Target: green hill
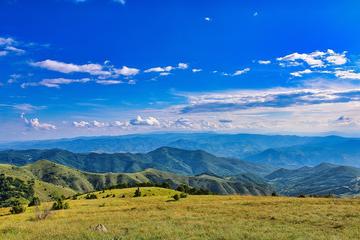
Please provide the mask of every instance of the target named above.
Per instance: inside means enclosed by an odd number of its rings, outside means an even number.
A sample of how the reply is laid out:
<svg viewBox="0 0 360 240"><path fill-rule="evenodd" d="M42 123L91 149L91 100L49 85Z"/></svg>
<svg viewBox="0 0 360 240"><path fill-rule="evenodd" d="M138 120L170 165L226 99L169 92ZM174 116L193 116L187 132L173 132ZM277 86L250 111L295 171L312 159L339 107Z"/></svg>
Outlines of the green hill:
<svg viewBox="0 0 360 240"><path fill-rule="evenodd" d="M108 172L138 172L150 168L171 172L184 175L195 175L207 172L222 176L236 175L243 173L252 173L260 175L270 174L273 169L260 164L253 163L232 158L218 157L201 150L188 150L166 147L162 147L146 154L118 153L111 154L101 153L75 153L60 149L40 150L8 150L0 152L0 163L6 163L20 166L35 162L38 160L45 159L64 165L84 171L103 173Z"/></svg>
<svg viewBox="0 0 360 240"><path fill-rule="evenodd" d="M193 188L200 189L204 189L219 194L236 194L259 195L267 195L271 194L273 190L271 186L267 184L262 180L252 181L250 176L246 181L244 179L224 178L217 176L205 174L194 176L183 176L154 169L147 169L143 171L135 173L94 173L84 172L45 160L41 160L21 167L17 167L6 165L7 167L0 168L0 173L15 177L22 179L35 179L38 185L37 190L39 197L45 194L42 190L47 188L46 192L62 190L61 194L67 196L71 193L81 193L104 189L119 185L136 186L137 184L146 183L161 184L165 183L174 188L184 184Z"/></svg>

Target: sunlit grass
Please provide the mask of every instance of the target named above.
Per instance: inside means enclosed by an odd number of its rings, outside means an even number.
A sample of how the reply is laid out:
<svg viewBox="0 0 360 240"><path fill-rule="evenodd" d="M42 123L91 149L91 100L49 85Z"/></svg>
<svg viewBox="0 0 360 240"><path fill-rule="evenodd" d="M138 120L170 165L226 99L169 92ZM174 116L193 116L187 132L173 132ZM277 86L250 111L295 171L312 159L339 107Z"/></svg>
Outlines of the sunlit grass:
<svg viewBox="0 0 360 240"><path fill-rule="evenodd" d="M111 194L115 194L115 197L102 198L111 192L99 193L99 198L94 200L69 200L70 206L68 210L55 211L48 219L40 221L34 221L34 208L28 208L26 213L18 215L6 215L0 217L0 239L25 239L49 239L53 240L74 239L192 239L306 239L359 239L360 233L360 199L304 198L268 197L236 196L189 196L178 201L171 201L171 195L175 193L166 189L152 188L141 188L142 193L148 192L147 197L131 198L134 189L113 190ZM98 224L103 224L108 229L107 233L93 231L92 228ZM0 209L0 215L7 214L8 209ZM52 205L51 203L43 204L42 208ZM121 198L124 193L126 198Z"/></svg>

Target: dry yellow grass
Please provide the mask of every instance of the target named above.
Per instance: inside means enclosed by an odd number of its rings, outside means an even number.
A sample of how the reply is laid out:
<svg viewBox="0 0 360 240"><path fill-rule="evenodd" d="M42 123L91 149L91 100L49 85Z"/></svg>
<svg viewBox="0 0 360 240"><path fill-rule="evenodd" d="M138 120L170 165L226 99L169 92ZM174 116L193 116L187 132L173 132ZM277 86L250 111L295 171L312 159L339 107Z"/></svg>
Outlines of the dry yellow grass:
<svg viewBox="0 0 360 240"><path fill-rule="evenodd" d="M230 196L191 196L176 202L170 201L170 196L160 196L133 198L121 198L117 196L113 198L102 198L95 200L73 200L69 201L71 208L67 210L57 211L48 219L40 221L34 221L34 208L28 208L26 213L18 215L6 215L0 217L0 239L13 240L17 239L30 240L49 239L53 240L78 239L113 239L237 239L325 239L360 239L360 199L296 198L274 197ZM98 224L103 224L108 229L108 233L96 232L91 229ZM1 209L0 214L6 214L9 209Z"/></svg>

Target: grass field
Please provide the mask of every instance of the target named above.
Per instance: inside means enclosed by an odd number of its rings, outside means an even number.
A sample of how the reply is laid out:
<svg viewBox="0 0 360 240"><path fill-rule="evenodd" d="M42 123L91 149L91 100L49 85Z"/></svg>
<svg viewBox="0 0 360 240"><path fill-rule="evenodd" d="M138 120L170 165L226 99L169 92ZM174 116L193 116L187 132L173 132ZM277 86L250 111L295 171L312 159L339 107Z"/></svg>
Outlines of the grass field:
<svg viewBox="0 0 360 240"><path fill-rule="evenodd" d="M172 201L170 197L175 191L156 188L141 188L143 195L147 193L147 197L132 198L131 193L134 189L113 190L112 192L99 193L99 199L89 200L81 198L77 200L69 200L71 209L56 211L47 219L38 221L34 220L35 208L28 208L25 214L13 215L8 215L8 209L0 209L0 240L7 240L35 240L46 239L53 240L76 239L106 239L110 240L125 239L246 239L325 239L360 239L360 199L303 198L269 197L235 196L189 196L178 201ZM98 224L103 224L109 232L97 232L92 229ZM51 203L43 203L41 209L51 205ZM101 198L109 194L115 194L115 197ZM122 198L122 194L127 195Z"/></svg>

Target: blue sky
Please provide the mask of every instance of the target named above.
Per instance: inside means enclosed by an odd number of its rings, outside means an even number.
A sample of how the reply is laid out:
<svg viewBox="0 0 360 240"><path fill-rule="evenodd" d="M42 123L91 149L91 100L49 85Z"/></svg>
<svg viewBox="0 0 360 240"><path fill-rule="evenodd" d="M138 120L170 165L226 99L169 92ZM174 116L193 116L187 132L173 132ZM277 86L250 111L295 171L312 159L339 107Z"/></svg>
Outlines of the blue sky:
<svg viewBox="0 0 360 240"><path fill-rule="evenodd" d="M359 1L214 1L78 0L54 0L42 1L6 0L0 2L0 125L0 141L39 139L93 135L109 135L161 131L209 131L230 132L316 134L336 133L346 135L360 136L360 28Z"/></svg>

